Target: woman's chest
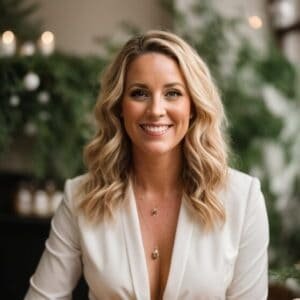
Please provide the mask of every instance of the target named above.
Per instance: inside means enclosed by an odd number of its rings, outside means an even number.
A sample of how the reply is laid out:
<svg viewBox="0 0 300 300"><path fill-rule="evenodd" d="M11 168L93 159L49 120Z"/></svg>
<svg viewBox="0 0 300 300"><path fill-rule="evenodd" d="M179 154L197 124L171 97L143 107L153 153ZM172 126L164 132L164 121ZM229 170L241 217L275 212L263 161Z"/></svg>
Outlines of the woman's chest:
<svg viewBox="0 0 300 300"><path fill-rule="evenodd" d="M92 295L97 299L150 299L151 284L148 272L147 261L142 240L141 232L132 230L129 223L121 223L114 227L100 227L96 230L83 230L82 235L82 257L84 274ZM190 226L186 226L180 223L177 229L173 247L167 256L162 252L162 259L169 257L170 262L164 272L164 284L164 291L163 300L174 299L225 299L226 289L230 281L233 270L234 257L231 259L221 238L206 238L197 230L192 230Z"/></svg>
<svg viewBox="0 0 300 300"><path fill-rule="evenodd" d="M143 244L143 248L146 260L148 277L151 294L151 299L161 299L167 283L171 263L172 253L176 232L180 203L177 205L172 207L172 210L164 209L166 210L159 209L155 209L155 213L150 213L154 211L148 207L143 207L142 204L139 208L139 220ZM146 215L145 212L149 212Z"/></svg>

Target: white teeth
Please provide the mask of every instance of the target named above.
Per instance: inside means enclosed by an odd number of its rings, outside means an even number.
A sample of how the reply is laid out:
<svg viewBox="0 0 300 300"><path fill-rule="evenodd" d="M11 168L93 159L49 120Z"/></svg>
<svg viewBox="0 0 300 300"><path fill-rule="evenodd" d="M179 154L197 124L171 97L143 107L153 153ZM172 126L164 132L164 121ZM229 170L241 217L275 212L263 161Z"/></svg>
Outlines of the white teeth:
<svg viewBox="0 0 300 300"><path fill-rule="evenodd" d="M150 125L142 125L142 128L149 132L158 133L162 133L168 130L169 126L167 125L154 126Z"/></svg>

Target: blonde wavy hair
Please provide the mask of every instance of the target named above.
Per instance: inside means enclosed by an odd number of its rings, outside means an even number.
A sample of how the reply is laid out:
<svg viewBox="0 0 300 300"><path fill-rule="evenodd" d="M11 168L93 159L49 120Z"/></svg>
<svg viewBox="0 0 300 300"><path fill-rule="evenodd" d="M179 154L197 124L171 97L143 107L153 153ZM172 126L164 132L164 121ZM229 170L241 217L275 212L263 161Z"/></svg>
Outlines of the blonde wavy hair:
<svg viewBox="0 0 300 300"><path fill-rule="evenodd" d="M183 191L185 198L191 205L199 220L205 228L210 229L217 223L225 221L224 207L217 197L218 188L225 186L228 168L227 155L227 145L224 132L225 124L225 115L222 103L207 66L192 47L175 34L163 31L150 31L142 35L134 37L126 43L106 70L102 77L100 94L95 107L95 115L97 122L98 130L95 136L85 148L84 156L88 171L88 175L82 186L84 193L78 208L85 217L92 222L98 221L106 216L111 218L116 207L123 202L131 171L131 143L125 131L121 117L121 105L126 73L131 62L140 55L151 52L161 53L175 60L184 75L192 102L193 110L193 117L183 143L184 162L182 173Z"/></svg>

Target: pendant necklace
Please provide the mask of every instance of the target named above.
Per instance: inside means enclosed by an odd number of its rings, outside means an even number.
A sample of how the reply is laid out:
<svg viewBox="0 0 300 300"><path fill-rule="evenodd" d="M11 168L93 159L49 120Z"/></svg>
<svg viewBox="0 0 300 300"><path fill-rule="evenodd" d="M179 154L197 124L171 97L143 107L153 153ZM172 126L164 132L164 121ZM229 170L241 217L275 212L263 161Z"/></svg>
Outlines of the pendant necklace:
<svg viewBox="0 0 300 300"><path fill-rule="evenodd" d="M137 189L137 185L135 180L134 179L134 183L136 194L136 202L139 213L139 214L141 217L141 219L146 227L148 231L151 235L152 238L153 236L153 232L152 228L147 221L143 212L140 206L140 205L139 201L144 202L145 198L143 196L139 197L138 196ZM160 206L156 205L154 207L150 209L150 213L148 210L148 214L150 214L151 218L154 218L159 217L160 212L159 207ZM158 246L156 245L151 252L151 256L152 260L157 260L160 256L160 252ZM179 198L179 194L175 196L177 197L175 198Z"/></svg>
<svg viewBox="0 0 300 300"><path fill-rule="evenodd" d="M146 227L151 234L152 238L153 237L152 230L146 220L142 210L140 207L139 203L137 203L138 209L140 213L141 218L143 221ZM153 250L151 252L151 257L153 260L157 260L159 258L160 254L158 246L154 246ZM158 216L158 208L154 207L156 208L152 208L150 213L151 217L155 217ZM138 200L137 202L139 202Z"/></svg>
<svg viewBox="0 0 300 300"><path fill-rule="evenodd" d="M144 200L144 197L136 197L137 202L136 200L138 210L140 214L141 218L145 225L147 229L151 234L152 238L153 237L153 233L152 229L147 222L142 210L139 203L139 200ZM152 260L156 260L159 258L160 254L158 246L154 246L153 250L151 252L151 256ZM150 216L153 217L157 217L159 214L159 210L157 206L154 206L150 211ZM135 185L136 187L136 184Z"/></svg>

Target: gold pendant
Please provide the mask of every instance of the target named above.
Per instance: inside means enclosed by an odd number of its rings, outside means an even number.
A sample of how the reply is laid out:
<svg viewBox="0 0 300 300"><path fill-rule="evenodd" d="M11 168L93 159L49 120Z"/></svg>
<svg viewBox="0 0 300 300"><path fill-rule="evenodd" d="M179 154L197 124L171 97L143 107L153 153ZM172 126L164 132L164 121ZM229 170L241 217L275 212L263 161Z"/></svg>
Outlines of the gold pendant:
<svg viewBox="0 0 300 300"><path fill-rule="evenodd" d="M152 210L151 208L151 216L157 216L158 212L158 209L157 208L153 208Z"/></svg>
<svg viewBox="0 0 300 300"><path fill-rule="evenodd" d="M151 258L154 260L158 259L159 257L159 251L156 247L152 252L151 254Z"/></svg>

